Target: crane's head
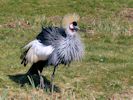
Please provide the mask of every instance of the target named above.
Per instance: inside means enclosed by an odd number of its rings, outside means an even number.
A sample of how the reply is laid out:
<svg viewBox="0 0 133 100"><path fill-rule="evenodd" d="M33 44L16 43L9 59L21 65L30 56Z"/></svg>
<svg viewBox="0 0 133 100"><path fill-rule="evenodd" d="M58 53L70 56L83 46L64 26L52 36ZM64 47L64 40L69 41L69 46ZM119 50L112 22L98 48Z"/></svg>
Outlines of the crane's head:
<svg viewBox="0 0 133 100"><path fill-rule="evenodd" d="M72 32L77 31L78 31L79 28L77 22L76 21L72 21L74 22L70 23L69 28Z"/></svg>
<svg viewBox="0 0 133 100"><path fill-rule="evenodd" d="M79 18L79 16L78 15L74 13L75 14L71 14L65 15L62 21L62 26L65 30L67 34L71 35L75 35L75 34L79 29L77 22L78 22Z"/></svg>

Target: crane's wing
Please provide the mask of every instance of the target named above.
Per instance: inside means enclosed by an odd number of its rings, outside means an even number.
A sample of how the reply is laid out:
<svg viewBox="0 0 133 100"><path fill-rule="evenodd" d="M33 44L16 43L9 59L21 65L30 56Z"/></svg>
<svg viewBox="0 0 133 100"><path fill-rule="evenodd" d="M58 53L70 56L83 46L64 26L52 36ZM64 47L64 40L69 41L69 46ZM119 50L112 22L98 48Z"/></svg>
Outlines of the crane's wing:
<svg viewBox="0 0 133 100"><path fill-rule="evenodd" d="M24 64L25 67L27 64L28 63L35 63L39 61L44 61L48 59L49 55L53 52L55 47L57 46L54 44L62 38L65 37L65 31L61 28L54 27L52 28L48 27L50 28L43 28L41 32L36 38L36 40L34 40L29 43L24 47L24 51L21 57L22 61L21 64Z"/></svg>
<svg viewBox="0 0 133 100"><path fill-rule="evenodd" d="M41 32L36 38L41 41L41 43L48 46L49 45L55 46L55 42L62 40L61 39L66 37L66 34L64 29L63 28L53 27L50 27L46 28L42 28L42 31Z"/></svg>
<svg viewBox="0 0 133 100"><path fill-rule="evenodd" d="M31 42L24 47L25 52L23 53L22 62L21 61L22 65L24 62L25 67L27 63L35 63L39 61L43 61L47 60L49 56L53 51L54 49L51 45L47 46L43 45L40 41L36 39L36 40L31 41Z"/></svg>

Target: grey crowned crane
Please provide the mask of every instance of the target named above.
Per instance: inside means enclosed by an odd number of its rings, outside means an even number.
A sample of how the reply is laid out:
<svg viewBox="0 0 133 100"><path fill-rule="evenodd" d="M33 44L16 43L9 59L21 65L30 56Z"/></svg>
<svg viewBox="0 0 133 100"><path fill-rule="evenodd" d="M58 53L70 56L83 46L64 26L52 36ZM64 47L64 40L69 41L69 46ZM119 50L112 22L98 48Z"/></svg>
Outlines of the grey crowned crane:
<svg viewBox="0 0 133 100"><path fill-rule="evenodd" d="M53 90L53 81L56 69L59 64L69 65L72 61L78 61L82 59L84 52L84 50L82 42L81 42L79 34L77 32L79 28L77 23L79 19L79 16L76 14L69 14L65 16L64 17L62 20L62 27L50 27L42 28L42 31L37 35L36 39L27 44L24 48L25 51L23 52L22 56L22 60L21 64L24 64L25 67L28 63L31 63L32 65L27 73L27 74L31 75L36 74L40 76L40 87L43 88L44 88L44 86L43 79L41 74L44 67L52 65L54 68L51 78L52 88Z"/></svg>

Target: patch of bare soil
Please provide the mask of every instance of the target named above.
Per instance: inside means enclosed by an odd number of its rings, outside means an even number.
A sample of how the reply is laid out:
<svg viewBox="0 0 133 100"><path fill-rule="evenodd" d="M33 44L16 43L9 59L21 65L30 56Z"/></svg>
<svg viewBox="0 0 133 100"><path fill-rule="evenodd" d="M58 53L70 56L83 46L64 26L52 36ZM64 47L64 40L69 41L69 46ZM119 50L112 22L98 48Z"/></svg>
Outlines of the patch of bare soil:
<svg viewBox="0 0 133 100"><path fill-rule="evenodd" d="M13 89L9 90L11 89L6 90L4 89L5 90L0 90L0 100L1 100L2 97L2 100L66 100L66 98L69 98L71 100L77 100L75 94L74 94L71 92L67 90L68 91L63 91L60 93L55 92L52 94L51 92L47 91L47 94L44 90L35 88L36 89L33 89L26 91L20 89L15 91Z"/></svg>
<svg viewBox="0 0 133 100"><path fill-rule="evenodd" d="M30 91L26 92L22 90L19 90L14 92L13 90L9 90L5 91L6 90L0 91L0 99L3 98L5 100L52 100L50 99L54 100L63 98L62 97L59 93L52 93L54 94L49 93L49 94L44 92L42 89L33 89Z"/></svg>
<svg viewBox="0 0 133 100"><path fill-rule="evenodd" d="M133 100L133 87L132 89L124 91L120 93L116 93L112 95L112 97L108 100Z"/></svg>
<svg viewBox="0 0 133 100"><path fill-rule="evenodd" d="M15 21L7 22L6 24L0 25L0 27L11 28L15 28L19 27L24 28L30 28L31 26L29 22L24 20L17 20Z"/></svg>
<svg viewBox="0 0 133 100"><path fill-rule="evenodd" d="M120 12L120 16L122 16L128 19L129 21L133 21L133 8L125 8Z"/></svg>

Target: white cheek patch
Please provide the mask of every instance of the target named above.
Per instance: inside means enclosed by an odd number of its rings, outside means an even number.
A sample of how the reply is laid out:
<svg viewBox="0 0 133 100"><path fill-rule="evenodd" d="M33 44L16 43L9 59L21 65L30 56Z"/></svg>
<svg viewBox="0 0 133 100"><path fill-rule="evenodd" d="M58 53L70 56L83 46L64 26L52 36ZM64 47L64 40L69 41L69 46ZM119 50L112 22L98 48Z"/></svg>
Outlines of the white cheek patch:
<svg viewBox="0 0 133 100"><path fill-rule="evenodd" d="M35 40L31 42L27 45L25 47L30 45L30 48L28 52L27 53L26 58L28 61L28 62L32 63L36 63L38 61L43 60L47 60L49 56L53 51L54 49L51 45L47 46L44 45L37 40Z"/></svg>
<svg viewBox="0 0 133 100"><path fill-rule="evenodd" d="M75 28L73 26L73 24L70 24L69 28L70 26L70 30L71 29Z"/></svg>

